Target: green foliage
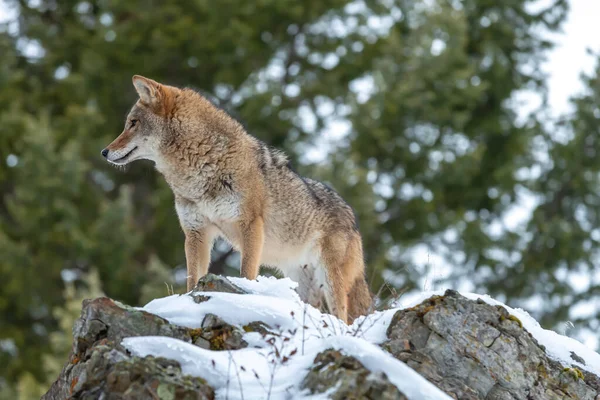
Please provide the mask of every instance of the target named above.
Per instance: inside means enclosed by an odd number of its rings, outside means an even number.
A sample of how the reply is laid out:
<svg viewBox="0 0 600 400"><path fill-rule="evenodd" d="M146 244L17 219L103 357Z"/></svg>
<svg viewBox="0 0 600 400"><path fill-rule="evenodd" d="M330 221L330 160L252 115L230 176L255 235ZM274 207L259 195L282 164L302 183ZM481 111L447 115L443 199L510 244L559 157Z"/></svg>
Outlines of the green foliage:
<svg viewBox="0 0 600 400"><path fill-rule="evenodd" d="M66 281L63 296L64 304L54 309L52 314L58 322L59 330L48 334L49 344L51 351L43 357L44 370L46 379L44 387L46 390L60 372L64 365L64 355L70 351L72 344L72 338L70 335L76 320L80 315L83 300L96 298L104 295L101 289L101 281L98 273L94 268L86 275L79 280L84 284L80 287L76 287L75 283Z"/></svg>
<svg viewBox="0 0 600 400"><path fill-rule="evenodd" d="M536 13L527 12L532 0L475 0L307 1L277 0L210 2L72 0L28 2L8 0L20 18L0 29L0 281L0 392L13 394L34 382L44 385L61 351L67 352L66 323L71 323L76 307L64 293L73 276L75 288L86 287L83 277L97 270L99 291L133 306L184 288L171 271L184 265L183 237L174 211L171 191L147 162L135 163L124 173L108 166L98 152L122 131L123 117L136 98L130 77L138 73L164 82L203 89L244 122L251 133L289 153L301 172L329 182L356 209L363 238L372 289L376 292L386 280L400 291L421 288L427 280L449 287L466 287L504 297L516 307L535 295L542 305L537 314L550 327L569 317L569 307L600 292L600 282L592 281L584 290L570 286L569 272L588 274L599 267L594 257L598 239L596 208L600 204L598 150L600 87L597 76L587 79L588 92L575 100L575 115L566 116L563 126L549 124L543 113L529 116L525 123L516 123L515 95L526 88L545 95L545 79L539 67L549 43L541 38L542 29L556 30L566 14L566 0L555 0L550 8ZM526 194L538 199L532 220L514 229L498 228L500 221ZM415 247L441 257L453 267L436 280L414 255ZM214 271L236 273L236 255L220 246L213 259ZM598 329L598 315L591 315L577 324ZM319 162L309 156L320 147ZM28 397L39 394L34 387Z"/></svg>
<svg viewBox="0 0 600 400"><path fill-rule="evenodd" d="M156 298L162 297L176 293L182 293L186 290L186 286L182 282L178 285L172 283L173 279L169 266L164 264L156 255L152 255L146 265L145 275L147 280L142 287L141 290L139 304L145 304Z"/></svg>
<svg viewBox="0 0 600 400"><path fill-rule="evenodd" d="M526 229L531 236L531 240L518 243L522 253L522 259L518 264L519 268L504 269L504 277L510 274L511 279L492 281L496 290L508 290L523 298L535 296L543 299L543 323L553 324L557 321L572 320L576 327L588 326L596 333L600 327L600 310L592 306L582 307L575 316L572 312L575 306L580 306L593 301L600 295L600 280L598 276L598 247L600 243L600 216L598 212L600 204L600 140L600 62L592 77L583 77L586 91L572 99L574 113L565 117L544 139L548 148L549 162L537 164L537 174L530 177L527 185L538 194L539 203ZM538 143L542 142L542 138L538 137Z"/></svg>
<svg viewBox="0 0 600 400"><path fill-rule="evenodd" d="M42 357L43 365L44 379L40 382L29 372L21 373L15 388L8 388L0 394L0 400L18 399L23 400L30 400L39 399L48 389L60 372L65 363L65 355L69 353L72 345L72 338L71 334L75 320L79 317L81 310L81 304L84 299L96 298L104 295L100 289L101 282L97 271L91 270L89 274L83 276L80 280L83 285L77 288L73 281L66 282L63 294L64 304L54 309L52 314L58 323L59 330L48 333L48 349Z"/></svg>

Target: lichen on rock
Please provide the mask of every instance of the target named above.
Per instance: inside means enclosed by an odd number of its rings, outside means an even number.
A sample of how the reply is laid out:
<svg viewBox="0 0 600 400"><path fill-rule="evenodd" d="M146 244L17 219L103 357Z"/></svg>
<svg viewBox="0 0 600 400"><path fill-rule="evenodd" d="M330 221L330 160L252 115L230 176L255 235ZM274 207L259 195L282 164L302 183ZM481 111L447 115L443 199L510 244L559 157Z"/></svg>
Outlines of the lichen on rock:
<svg viewBox="0 0 600 400"><path fill-rule="evenodd" d="M247 347L247 343L242 339L245 332L241 329L225 322L215 314L207 314L202 322L202 326L199 330L199 334L196 340L201 338L208 342L210 350L235 350Z"/></svg>
<svg viewBox="0 0 600 400"><path fill-rule="evenodd" d="M344 355L339 351L330 349L318 354L314 361L314 365L310 370L303 382L302 387L313 395L326 393L330 399L338 400L349 399L362 399L403 400L407 399L389 380L384 373L374 373L370 371L354 357Z"/></svg>
<svg viewBox="0 0 600 400"><path fill-rule="evenodd" d="M510 315L504 307L489 305L482 301L472 301L453 291L447 291L444 296L433 297L414 307L396 312L387 330L388 340L383 344L383 348L418 372L441 389L455 398L468 400L483 399L579 399L594 400L600 389L597 378L592 374L587 378L579 369L565 368L547 356L542 346L524 329L518 318Z"/></svg>

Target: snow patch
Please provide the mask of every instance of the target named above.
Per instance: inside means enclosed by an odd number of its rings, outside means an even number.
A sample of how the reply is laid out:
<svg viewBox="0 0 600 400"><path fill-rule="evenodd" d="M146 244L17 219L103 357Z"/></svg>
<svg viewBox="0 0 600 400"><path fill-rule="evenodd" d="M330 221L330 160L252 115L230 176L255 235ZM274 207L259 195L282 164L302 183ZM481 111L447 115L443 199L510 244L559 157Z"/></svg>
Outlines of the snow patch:
<svg viewBox="0 0 600 400"><path fill-rule="evenodd" d="M319 352L332 348L355 357L367 368L375 373L384 372L392 383L410 399L435 400L445 400L450 398L405 364L393 358L378 347L359 338L347 336L333 336L314 341L304 355L295 355L293 361L284 366L274 365L265 349L255 349L249 348L232 351L214 351L206 350L180 340L161 336L125 338L122 344L134 354L141 357L150 355L172 359L179 362L185 374L201 377L211 386L216 389L216 398L243 399L257 399L261 398L282 399L305 397L315 398L299 391L299 387L315 357Z"/></svg>
<svg viewBox="0 0 600 400"><path fill-rule="evenodd" d="M249 280L244 278L234 277L228 277L228 280L243 290L252 294L262 295L272 297L282 298L295 301L300 299L295 289L298 287L298 283L289 278L277 279L276 277L258 276L256 280Z"/></svg>

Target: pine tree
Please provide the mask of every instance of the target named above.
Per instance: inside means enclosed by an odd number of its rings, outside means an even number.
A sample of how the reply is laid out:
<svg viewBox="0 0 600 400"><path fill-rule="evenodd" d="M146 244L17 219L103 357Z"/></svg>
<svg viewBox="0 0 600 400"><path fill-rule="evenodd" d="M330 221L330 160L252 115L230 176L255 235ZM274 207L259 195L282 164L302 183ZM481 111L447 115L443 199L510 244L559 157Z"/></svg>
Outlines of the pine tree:
<svg viewBox="0 0 600 400"><path fill-rule="evenodd" d="M545 145L537 151L542 154L524 175L525 182L536 195L536 207L520 241L515 241L515 248L521 255L505 267L506 273L489 282L496 291L505 290L512 293L522 301L532 297L538 298L541 306L537 311L543 324L560 328L559 324L570 320L579 332L585 327L596 335L600 326L600 309L593 305L600 293L599 265L597 255L600 238L598 207L600 203L600 143L598 139L600 131L600 61L591 77L582 77L586 91L572 99L574 112L563 117L546 136L537 138Z"/></svg>
<svg viewBox="0 0 600 400"><path fill-rule="evenodd" d="M425 280L436 279L435 274L425 268L413 265L414 249L443 257L452 270L437 278L441 284L453 286L459 281L468 282L467 288L486 291L488 281L503 268L497 250L508 252L518 237L510 231L497 232L497 224L506 211L517 203L517 191L521 185L516 172L532 163L535 137L545 134L540 123L517 125L514 94L525 87L545 94L544 76L539 67L550 43L542 39L535 27L556 29L566 10L566 2L560 1L536 14L528 12L528 1L493 2L472 0L462 2L438 1L428 6L415 2L395 2L389 14L398 18L386 37L378 41L377 50L369 54L373 67L360 84L369 88L369 95L356 91L350 94L351 143L338 154L340 162L356 170L368 169L360 174L373 186L378 197L374 202L380 224L368 238L370 264L383 272L381 276L406 289L421 288ZM501 259L511 256L502 252Z"/></svg>

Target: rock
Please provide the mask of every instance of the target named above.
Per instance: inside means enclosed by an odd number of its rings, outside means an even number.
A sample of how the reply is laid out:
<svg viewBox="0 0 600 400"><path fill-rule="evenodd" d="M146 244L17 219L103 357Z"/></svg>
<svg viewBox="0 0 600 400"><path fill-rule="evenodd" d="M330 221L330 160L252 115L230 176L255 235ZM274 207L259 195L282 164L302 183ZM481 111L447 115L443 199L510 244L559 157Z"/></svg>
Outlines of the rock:
<svg viewBox="0 0 600 400"><path fill-rule="evenodd" d="M85 399L96 399L105 394L107 399L145 399L149 398L172 399L212 399L215 392L201 379L184 376L177 362L149 357L141 358L130 356L120 344L125 337L144 336L166 336L182 340L210 350L234 350L246 347L247 343L242 338L245 330L228 324L214 314L207 314L199 329L191 329L175 325L160 317L122 304L107 298L84 300L81 316L74 325L72 352L60 375L43 398L48 400L75 397ZM195 291L222 291L230 293L245 293L225 278L210 274L199 281ZM207 301L209 297L192 292L195 302ZM260 322L253 322L248 326L260 327L266 331L268 327Z"/></svg>
<svg viewBox="0 0 600 400"><path fill-rule="evenodd" d="M198 336L194 338L196 341L203 340L206 342L199 342L203 345L200 347L206 346L207 341L209 350L235 350L247 347L247 343L242 338L245 332L241 329L225 322L217 316L213 314L207 314L202 323L202 327L196 331Z"/></svg>
<svg viewBox="0 0 600 400"><path fill-rule="evenodd" d="M318 354L314 361L314 365L309 371L301 386L313 395L327 393L329 398L337 400L350 399L362 399L403 400L407 399L389 380L384 373L373 373L364 367L356 358L344 355L338 351L330 349Z"/></svg>
<svg viewBox="0 0 600 400"><path fill-rule="evenodd" d="M81 317L76 322L73 330L74 338L72 351L69 361L57 379L42 399L47 400L74 398L87 399L146 399L150 398L171 399L214 399L214 391L204 380L183 375L178 362L152 357L140 358L129 355L119 344L124 337L148 335L167 336L191 342L191 330L171 324L157 316L125 306L106 298L99 298L91 301L84 301Z"/></svg>
<svg viewBox="0 0 600 400"><path fill-rule="evenodd" d="M566 368L547 357L544 349L505 308L467 299L454 291L447 291L444 296L435 296L412 308L396 312L387 330L387 339L381 346L392 355L405 363L455 399L474 400L556 400L561 399L584 400L600 400L600 379L595 375L572 366ZM84 301L81 316L74 325L72 350L68 361L57 379L42 399L46 400L71 398L88 399L213 399L214 391L203 379L185 376L176 361L150 357L141 358L131 355L120 345L123 338L135 336L167 336L213 351L242 349L249 345L244 339L245 332L254 332L269 340L282 336L260 320L241 326L228 325L218 314L218 309L205 316L196 330L171 324L165 319L138 309L126 306L107 298ZM372 373L356 358L331 349L317 355L302 384L305 394L326 395L334 399L407 399L383 373ZM244 294L242 290L223 277L208 275L200 280L190 295L198 302L209 300L211 291ZM571 353L572 362L584 362L580 355Z"/></svg>
<svg viewBox="0 0 600 400"><path fill-rule="evenodd" d="M600 390L599 379L592 374L583 373L575 368L565 368L547 357L543 348L522 326L518 319L510 315L505 308L469 300L454 291L447 291L444 296L435 296L415 307L396 312L387 331L388 340L383 344L384 348L397 358L403 361L445 392L457 399L515 400L526 399L536 400L549 399L594 399Z"/></svg>
<svg viewBox="0 0 600 400"><path fill-rule="evenodd" d="M267 335L273 335L277 336L278 334L271 331L269 326L264 323L261 321L256 321L251 323L244 326L243 325L243 330L246 332L255 332L259 333L263 338Z"/></svg>
<svg viewBox="0 0 600 400"><path fill-rule="evenodd" d="M102 339L119 344L123 338L135 336L168 336L190 342L189 329L171 324L166 320L155 315L123 305L105 297L92 300L84 300L81 317L76 322L73 329L74 342L73 347L73 354L77 357L81 358L89 347L94 343Z"/></svg>
<svg viewBox="0 0 600 400"><path fill-rule="evenodd" d="M194 288L192 292L218 292L240 294L248 294L244 290L238 287L232 283L225 277L209 273L200 279Z"/></svg>
<svg viewBox="0 0 600 400"><path fill-rule="evenodd" d="M214 393L204 380L183 375L177 362L160 358L147 357L145 358L129 357L123 353L119 353L106 346L97 346L94 350L89 361L85 363L85 379L74 378L71 383L68 395L83 399L113 398L142 399L156 398L165 399L214 399ZM68 398L49 392L44 398L49 399Z"/></svg>

